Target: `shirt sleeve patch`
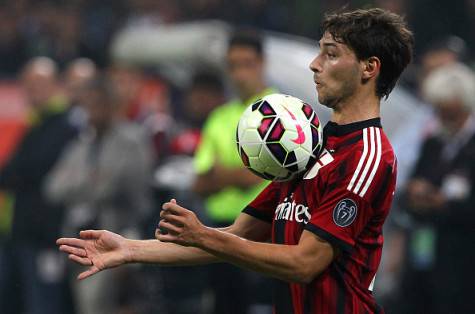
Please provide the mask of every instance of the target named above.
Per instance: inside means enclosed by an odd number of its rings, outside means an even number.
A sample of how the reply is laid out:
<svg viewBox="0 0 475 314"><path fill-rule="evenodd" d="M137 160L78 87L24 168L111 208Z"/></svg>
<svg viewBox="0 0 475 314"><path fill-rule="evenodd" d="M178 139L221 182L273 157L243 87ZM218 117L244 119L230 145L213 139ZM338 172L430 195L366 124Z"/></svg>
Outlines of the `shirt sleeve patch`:
<svg viewBox="0 0 475 314"><path fill-rule="evenodd" d="M346 198L337 203L338 204L334 207L333 214L333 220L336 225L340 227L346 227L352 224L355 220L357 215L358 209L356 202L349 198Z"/></svg>

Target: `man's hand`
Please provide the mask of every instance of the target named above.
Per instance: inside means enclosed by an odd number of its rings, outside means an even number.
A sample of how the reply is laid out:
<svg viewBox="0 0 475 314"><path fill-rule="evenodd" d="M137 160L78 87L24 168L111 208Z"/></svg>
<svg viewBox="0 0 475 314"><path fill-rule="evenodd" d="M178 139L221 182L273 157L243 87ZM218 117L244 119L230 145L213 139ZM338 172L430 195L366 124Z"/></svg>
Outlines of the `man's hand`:
<svg viewBox="0 0 475 314"><path fill-rule="evenodd" d="M409 204L415 211L421 213L421 214L426 213L431 210L438 210L442 209L445 203L445 198L439 189L435 186L426 180L419 178L415 178L410 181L407 185L407 192Z"/></svg>
<svg viewBox="0 0 475 314"><path fill-rule="evenodd" d="M166 234L161 233L158 228L156 232L156 238L163 242L170 242L185 246L194 246L198 247L207 229L198 219L194 212L191 211L178 205L174 199L166 203L162 206L163 209L160 215L162 219L159 224L159 227L165 229L169 232Z"/></svg>
<svg viewBox="0 0 475 314"><path fill-rule="evenodd" d="M84 266L91 266L89 269L79 274L78 279L81 280L86 278L106 269L116 267L128 262L130 253L127 248L126 239L119 235L105 230L89 230L80 232L80 238L60 238L56 242L60 250L69 254L70 259Z"/></svg>

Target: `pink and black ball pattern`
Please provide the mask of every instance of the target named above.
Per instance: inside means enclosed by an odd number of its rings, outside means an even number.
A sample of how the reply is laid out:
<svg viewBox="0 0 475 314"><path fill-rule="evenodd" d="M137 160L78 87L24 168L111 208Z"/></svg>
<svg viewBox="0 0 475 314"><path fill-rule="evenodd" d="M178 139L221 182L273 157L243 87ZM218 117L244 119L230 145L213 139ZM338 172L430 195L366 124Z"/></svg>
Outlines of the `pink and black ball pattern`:
<svg viewBox="0 0 475 314"><path fill-rule="evenodd" d="M262 115L262 119L257 129L261 140L277 162L284 168L288 170L287 175L283 177L278 177L279 181L284 181L292 177L295 173L299 171L299 166L295 152L291 150L287 150L282 144L282 139L286 130L281 116L279 116L270 103L265 100L258 100L252 106L252 111L257 111ZM321 145L320 126L320 122L317 115L310 105L302 102L301 110L306 118L311 130L312 151L305 167L308 169L315 161L320 152ZM238 135L236 131L236 140L238 143L238 150L244 165L257 175L269 180L275 180L276 176L265 171L259 172L252 169L249 161L249 157L244 150L240 147Z"/></svg>

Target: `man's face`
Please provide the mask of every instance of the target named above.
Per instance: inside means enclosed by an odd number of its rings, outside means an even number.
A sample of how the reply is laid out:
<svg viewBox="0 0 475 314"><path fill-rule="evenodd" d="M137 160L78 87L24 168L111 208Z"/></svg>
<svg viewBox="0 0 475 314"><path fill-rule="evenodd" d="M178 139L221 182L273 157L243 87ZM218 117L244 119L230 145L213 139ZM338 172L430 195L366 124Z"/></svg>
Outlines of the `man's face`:
<svg viewBox="0 0 475 314"><path fill-rule="evenodd" d="M353 51L346 45L335 41L332 35L327 32L322 37L320 41L320 52L310 65L310 69L314 72L314 80L316 84L316 88L318 93L318 100L321 104L334 109L343 100L353 95L362 82L361 77L361 70L359 61Z"/></svg>
<svg viewBox="0 0 475 314"><path fill-rule="evenodd" d="M108 125L113 116L113 107L103 95L97 91L93 90L87 90L83 92L80 98L82 104L88 115L89 124L94 127L99 129L103 128Z"/></svg>
<svg viewBox="0 0 475 314"><path fill-rule="evenodd" d="M30 103L33 107L40 108L46 105L51 98L57 91L56 81L54 76L37 71L32 70L22 74L21 82L27 97Z"/></svg>
<svg viewBox="0 0 475 314"><path fill-rule="evenodd" d="M262 84L264 66L262 57L252 47L235 45L231 47L228 52L227 59L228 69L229 75L234 85L238 89L239 94L248 96L254 94L257 87Z"/></svg>
<svg viewBox="0 0 475 314"><path fill-rule="evenodd" d="M434 104L435 111L442 125L449 133L453 133L457 132L462 125L461 122L465 122L465 118L469 115L469 113L463 103L460 99L455 99L448 101L438 102Z"/></svg>
<svg viewBox="0 0 475 314"><path fill-rule="evenodd" d="M223 93L207 88L199 87L195 87L190 89L187 96L186 106L187 110L187 115L195 121L204 121L209 114L210 114L212 110L225 102L225 98Z"/></svg>

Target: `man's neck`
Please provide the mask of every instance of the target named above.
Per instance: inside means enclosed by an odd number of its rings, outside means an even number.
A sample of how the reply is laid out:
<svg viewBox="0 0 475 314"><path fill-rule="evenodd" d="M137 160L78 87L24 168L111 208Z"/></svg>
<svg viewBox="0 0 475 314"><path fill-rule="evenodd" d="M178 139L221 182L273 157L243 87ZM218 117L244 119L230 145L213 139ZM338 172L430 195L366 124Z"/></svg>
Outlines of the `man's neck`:
<svg viewBox="0 0 475 314"><path fill-rule="evenodd" d="M340 102L333 108L333 112L331 117L331 121L341 125L361 121L367 120L380 117L380 99L376 95L365 93L359 93L352 96Z"/></svg>

